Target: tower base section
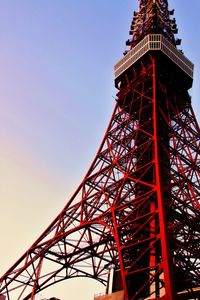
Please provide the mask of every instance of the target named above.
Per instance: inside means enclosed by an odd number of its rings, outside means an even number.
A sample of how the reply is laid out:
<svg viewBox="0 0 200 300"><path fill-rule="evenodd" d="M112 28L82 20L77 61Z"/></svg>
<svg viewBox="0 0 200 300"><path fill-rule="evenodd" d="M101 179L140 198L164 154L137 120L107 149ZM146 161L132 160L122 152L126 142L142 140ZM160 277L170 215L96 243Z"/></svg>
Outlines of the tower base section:
<svg viewBox="0 0 200 300"><path fill-rule="evenodd" d="M108 294L98 295L94 297L94 300L124 300L124 291L122 290L120 291L119 291L112 293Z"/></svg>

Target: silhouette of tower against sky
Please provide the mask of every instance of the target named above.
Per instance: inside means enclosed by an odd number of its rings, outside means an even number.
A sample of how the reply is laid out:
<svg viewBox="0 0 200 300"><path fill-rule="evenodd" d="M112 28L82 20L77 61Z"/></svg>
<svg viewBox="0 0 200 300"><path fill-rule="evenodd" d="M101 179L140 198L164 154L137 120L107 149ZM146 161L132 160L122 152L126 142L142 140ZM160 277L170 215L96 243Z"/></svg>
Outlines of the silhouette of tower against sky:
<svg viewBox="0 0 200 300"><path fill-rule="evenodd" d="M93 278L104 284L106 293L112 292L100 298L133 300L156 299L170 300L181 299L200 299L200 180L199 176L200 148L200 131L191 104L191 98L188 91L192 86L193 78L193 65L178 48L181 42L176 36L178 30L173 10L168 10L168 0L140 0L138 12L134 12L130 32L130 38L127 42L128 49L115 66L115 85L118 89L116 105L104 137L96 156L81 184L61 212L43 233L27 251L0 279L0 293L10 300L23 299L33 299L36 294L46 288L61 281L77 277Z"/></svg>

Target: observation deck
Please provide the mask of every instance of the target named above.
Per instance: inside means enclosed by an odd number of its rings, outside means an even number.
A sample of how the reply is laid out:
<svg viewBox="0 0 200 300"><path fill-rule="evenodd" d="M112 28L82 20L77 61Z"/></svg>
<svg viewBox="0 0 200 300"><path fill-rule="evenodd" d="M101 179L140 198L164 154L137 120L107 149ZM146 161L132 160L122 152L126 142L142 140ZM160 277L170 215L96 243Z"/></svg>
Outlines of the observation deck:
<svg viewBox="0 0 200 300"><path fill-rule="evenodd" d="M122 58L115 64L114 69L114 74L115 82L117 82L117 79L127 70L143 56L150 51L160 51L178 66L186 75L190 77L191 81L193 78L193 73L194 67L193 63L182 54L180 50L179 50L174 46L161 34L149 34L142 40Z"/></svg>

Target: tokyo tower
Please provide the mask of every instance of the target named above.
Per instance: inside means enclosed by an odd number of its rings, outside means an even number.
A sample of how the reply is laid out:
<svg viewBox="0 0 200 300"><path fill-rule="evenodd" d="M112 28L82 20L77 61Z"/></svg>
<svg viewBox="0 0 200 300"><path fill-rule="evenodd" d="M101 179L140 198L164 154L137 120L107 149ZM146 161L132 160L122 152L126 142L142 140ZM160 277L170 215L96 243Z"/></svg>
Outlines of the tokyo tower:
<svg viewBox="0 0 200 300"><path fill-rule="evenodd" d="M34 299L37 293L61 281L77 277L93 278L105 285L106 294L101 299L137 300L158 299L168 300L185 299L200 299L200 130L191 105L191 98L188 91L192 86L193 78L193 65L178 48L181 42L176 36L178 31L173 10L169 10L167 0L140 0L138 11L134 11L130 31L130 38L126 43L129 48L115 66L115 85L118 89L116 105L102 142L93 162L79 187L61 212L42 234L24 254L0 279L0 298L9 300L24 299Z"/></svg>

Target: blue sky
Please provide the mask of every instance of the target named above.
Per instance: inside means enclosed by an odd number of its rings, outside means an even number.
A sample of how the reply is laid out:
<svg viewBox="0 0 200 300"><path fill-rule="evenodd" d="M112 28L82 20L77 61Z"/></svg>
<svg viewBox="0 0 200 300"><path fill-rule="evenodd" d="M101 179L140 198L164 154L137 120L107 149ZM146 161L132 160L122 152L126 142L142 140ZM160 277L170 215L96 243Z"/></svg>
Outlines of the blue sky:
<svg viewBox="0 0 200 300"><path fill-rule="evenodd" d="M9 266L27 249L63 207L85 174L98 148L111 115L115 102L114 98L115 94L113 75L113 67L115 63L122 55L132 19L132 11L138 7L138 0L28 0L11 1L0 0L0 163L0 233L1 237L0 258L0 274L4 273ZM175 14L179 30L178 37L183 38L182 47L186 56L195 63L195 76L193 88L191 92L193 105L197 118L200 118L199 96L200 92L199 82L200 76L200 31L199 20L200 2L196 0L170 0L169 4L170 8L175 8ZM42 296L56 296L64 300L69 298L65 295L70 285L64 285L49 292L55 295L49 294L44 292ZM85 284L85 292L82 292L82 298L78 294L76 298L90 300L92 296L86 292L91 289ZM97 291L96 285L93 289Z"/></svg>

